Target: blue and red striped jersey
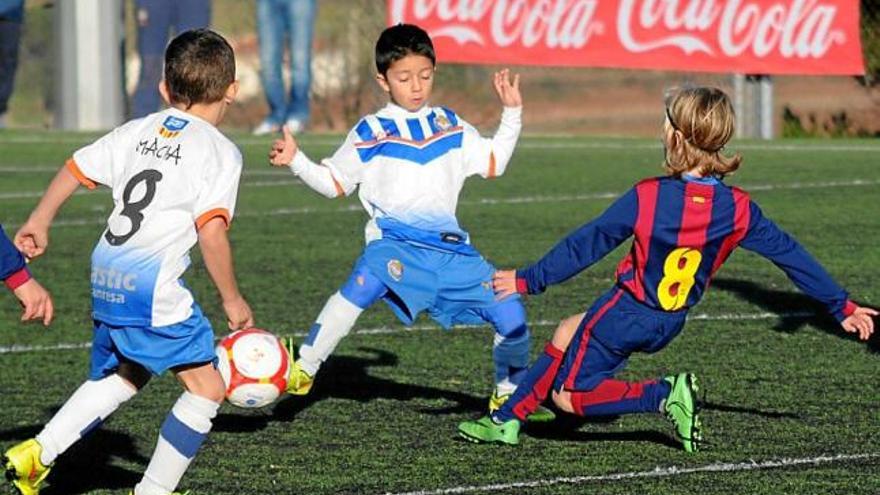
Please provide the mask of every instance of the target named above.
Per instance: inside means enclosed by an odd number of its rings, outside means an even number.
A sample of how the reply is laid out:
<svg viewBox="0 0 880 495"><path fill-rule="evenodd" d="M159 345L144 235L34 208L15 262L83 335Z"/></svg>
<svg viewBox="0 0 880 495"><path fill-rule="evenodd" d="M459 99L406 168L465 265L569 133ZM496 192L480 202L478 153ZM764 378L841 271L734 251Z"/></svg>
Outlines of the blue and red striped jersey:
<svg viewBox="0 0 880 495"><path fill-rule="evenodd" d="M847 294L798 242L766 217L745 191L712 178L683 178L663 177L644 180L629 190L596 219L580 227L560 242L535 264L517 272L518 286L529 293L541 293L548 286L565 281L599 260L631 236L634 240L631 249L617 267L617 284L647 306L664 311L685 311L699 302L714 275L736 247L740 246L766 257L783 270L799 289L824 304L840 322L857 307L848 299Z"/></svg>
<svg viewBox="0 0 880 495"><path fill-rule="evenodd" d="M1 225L0 228L0 280L3 280L9 289L13 290L31 278L30 274L23 256L14 245L6 236Z"/></svg>

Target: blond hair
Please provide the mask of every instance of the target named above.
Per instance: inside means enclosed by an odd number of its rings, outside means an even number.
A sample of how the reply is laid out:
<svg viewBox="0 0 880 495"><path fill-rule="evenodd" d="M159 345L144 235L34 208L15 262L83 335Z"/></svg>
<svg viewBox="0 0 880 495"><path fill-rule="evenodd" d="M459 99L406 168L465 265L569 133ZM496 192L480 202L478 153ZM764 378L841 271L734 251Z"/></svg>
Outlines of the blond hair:
<svg viewBox="0 0 880 495"><path fill-rule="evenodd" d="M735 129L735 117L732 105L727 95L721 89L705 87L674 89L666 95L666 121L664 125L665 162L664 167L669 175L679 177L684 173L693 171L702 176L713 176L721 178L736 171L741 163L742 159L739 153L729 157L722 154L724 147L732 137Z"/></svg>

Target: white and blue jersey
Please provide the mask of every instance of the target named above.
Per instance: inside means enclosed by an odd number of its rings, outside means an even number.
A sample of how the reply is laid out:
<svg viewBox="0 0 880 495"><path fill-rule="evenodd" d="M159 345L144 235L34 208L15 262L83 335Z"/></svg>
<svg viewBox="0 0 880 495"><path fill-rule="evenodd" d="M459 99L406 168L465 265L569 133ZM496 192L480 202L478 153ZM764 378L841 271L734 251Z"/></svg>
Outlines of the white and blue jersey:
<svg viewBox="0 0 880 495"><path fill-rule="evenodd" d="M300 149L294 158L290 169L313 188L331 197L357 191L362 204L370 217L366 230L366 242L382 237L375 219L387 217L417 229L438 232L458 232L466 237L455 217L459 194L467 177L478 175L485 178L493 178L503 173L513 153L521 127L521 108L504 108L498 132L491 138L483 138L476 129L447 108L426 106L415 112L410 112L394 104L389 104L383 109L360 120L349 133L345 141L333 155L316 166Z"/></svg>
<svg viewBox="0 0 880 495"><path fill-rule="evenodd" d="M113 371L122 357L140 364L155 374L176 366L214 360L213 331L181 278L190 263L189 251L198 240L198 229L211 219L221 217L229 226L234 210L242 166L240 151L212 125L190 114L172 108L127 123L76 152L65 166L88 188L103 184L111 188L114 207L103 232L92 254L91 289L95 327L92 362L92 378L97 379Z"/></svg>
<svg viewBox="0 0 880 495"><path fill-rule="evenodd" d="M329 197L357 192L362 204L370 217L365 232L367 247L355 267L355 275L368 268L394 294L385 297L402 321L411 323L419 312L426 311L444 327L457 323L475 323L486 320L475 308L485 308L495 304L490 280L494 269L471 245L468 233L461 228L455 216L458 198L466 178L477 175L487 179L502 175L514 151L521 127L521 108L504 108L498 132L491 138L483 138L477 130L448 108L427 106L413 113L393 104L389 104L378 112L363 118L353 128L340 148L330 157L315 165L299 150L290 167L306 184Z"/></svg>

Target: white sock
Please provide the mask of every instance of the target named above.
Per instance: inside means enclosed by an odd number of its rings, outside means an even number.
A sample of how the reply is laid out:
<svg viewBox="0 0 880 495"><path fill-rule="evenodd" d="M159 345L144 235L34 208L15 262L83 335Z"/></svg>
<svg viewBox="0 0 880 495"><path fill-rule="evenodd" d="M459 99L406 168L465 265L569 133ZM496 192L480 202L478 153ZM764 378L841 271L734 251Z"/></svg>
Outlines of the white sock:
<svg viewBox="0 0 880 495"><path fill-rule="evenodd" d="M220 405L210 400L185 391L175 404L162 426L156 448L142 480L135 488L134 495L167 495L174 491L183 475L212 427L212 420L216 415Z"/></svg>
<svg viewBox="0 0 880 495"><path fill-rule="evenodd" d="M83 436L98 426L123 403L132 398L138 391L115 373L100 380L84 382L71 396L35 438L42 448L40 460L43 465L48 466L62 453Z"/></svg>
<svg viewBox="0 0 880 495"><path fill-rule="evenodd" d="M300 357L298 362L303 370L310 375L314 376L317 371L330 355L341 340L350 332L363 309L350 302L337 291L329 298L309 333L305 342L299 349Z"/></svg>

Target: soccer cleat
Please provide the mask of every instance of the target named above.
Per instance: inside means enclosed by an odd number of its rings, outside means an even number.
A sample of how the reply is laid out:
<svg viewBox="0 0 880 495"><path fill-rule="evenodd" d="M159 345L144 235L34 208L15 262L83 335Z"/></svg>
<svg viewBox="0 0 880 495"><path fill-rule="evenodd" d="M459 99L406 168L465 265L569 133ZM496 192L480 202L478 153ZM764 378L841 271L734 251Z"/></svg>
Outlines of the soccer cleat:
<svg viewBox="0 0 880 495"><path fill-rule="evenodd" d="M3 457L3 461L6 471L6 478L18 491L22 495L37 495L44 480L49 472L50 468L43 465L40 460L42 448L35 439L30 439L7 450Z"/></svg>
<svg viewBox="0 0 880 495"><path fill-rule="evenodd" d="M459 435L465 439L475 443L503 443L511 445L517 445L520 426L520 421L516 418L503 423L495 423L490 416L485 416L477 420L468 421L460 423L458 427Z"/></svg>
<svg viewBox="0 0 880 495"><path fill-rule="evenodd" d="M551 410L543 406L538 406L537 409L527 416L526 420L529 422L539 423L552 422L556 417L555 413ZM492 395L489 400L489 406L488 408L490 415L498 410L511 396L510 394L497 395L497 391L493 391Z"/></svg>
<svg viewBox="0 0 880 495"><path fill-rule="evenodd" d="M284 341L289 354L290 358L293 363L290 368L290 372L288 376L287 393L294 395L307 395L310 391L313 384L314 378L302 369L299 364L295 359L296 354L296 350L293 342L293 338L285 338Z"/></svg>
<svg viewBox="0 0 880 495"><path fill-rule="evenodd" d="M699 416L699 411L696 401L696 394L698 390L696 377L690 373L682 373L675 376L666 377L665 380L670 383L671 389L664 406L666 416L675 424L677 438L682 442L685 452L695 452L699 450L702 439L701 424Z"/></svg>
<svg viewBox="0 0 880 495"><path fill-rule="evenodd" d="M190 491L185 491L187 492L175 492L168 494L171 495L192 495ZM134 490L129 491L129 495L134 495Z"/></svg>

